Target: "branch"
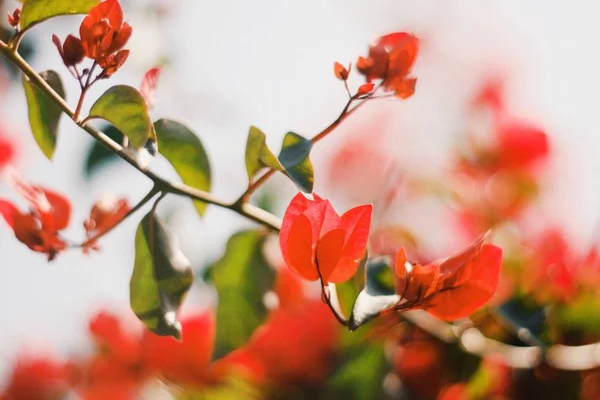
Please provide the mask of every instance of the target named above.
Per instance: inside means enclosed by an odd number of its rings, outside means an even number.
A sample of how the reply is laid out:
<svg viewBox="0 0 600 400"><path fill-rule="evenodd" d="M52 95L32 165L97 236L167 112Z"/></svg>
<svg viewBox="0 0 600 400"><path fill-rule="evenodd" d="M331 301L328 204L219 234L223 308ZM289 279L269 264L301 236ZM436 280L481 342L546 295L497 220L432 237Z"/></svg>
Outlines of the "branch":
<svg viewBox="0 0 600 400"><path fill-rule="evenodd" d="M154 182L155 187L162 192L179 195L232 210L249 219L278 232L281 225L280 219L275 216L249 204L243 204L229 203L218 198L210 193L179 183L167 181L140 165L133 155L102 132L83 121L74 121L77 125L108 149ZM19 69L58 106L73 120L75 113L60 95L53 90L18 53L14 52L6 43L0 40L0 52L14 65Z"/></svg>

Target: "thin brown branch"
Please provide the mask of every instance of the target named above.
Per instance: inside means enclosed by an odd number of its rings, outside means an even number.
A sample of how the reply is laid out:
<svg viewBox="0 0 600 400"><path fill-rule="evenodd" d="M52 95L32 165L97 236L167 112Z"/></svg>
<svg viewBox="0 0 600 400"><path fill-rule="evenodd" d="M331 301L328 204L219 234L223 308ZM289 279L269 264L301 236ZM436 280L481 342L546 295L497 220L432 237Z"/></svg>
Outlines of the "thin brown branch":
<svg viewBox="0 0 600 400"><path fill-rule="evenodd" d="M157 188L164 192L184 196L189 198L232 210L249 219L273 230L278 231L281 225L280 219L270 213L248 204L229 203L216 197L210 193L179 183L167 181L140 165L135 157L129 152L102 132L90 125L86 121L76 122L76 124L104 146L151 180ZM0 52L14 65L18 68L66 114L73 120L74 112L61 96L57 94L51 86L24 60L5 43L0 40Z"/></svg>

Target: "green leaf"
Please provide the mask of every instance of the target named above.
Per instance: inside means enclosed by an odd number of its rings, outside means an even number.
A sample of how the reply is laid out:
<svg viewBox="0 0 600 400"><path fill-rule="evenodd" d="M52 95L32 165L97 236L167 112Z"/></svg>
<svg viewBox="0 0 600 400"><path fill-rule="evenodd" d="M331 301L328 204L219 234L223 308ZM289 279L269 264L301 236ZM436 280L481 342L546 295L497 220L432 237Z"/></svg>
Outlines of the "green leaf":
<svg viewBox="0 0 600 400"><path fill-rule="evenodd" d="M153 332L159 335L170 336L180 339L181 333L181 325L178 319L178 310L193 282L194 276L190 262L183 254L179 248L178 240L167 228L164 223L150 213L144 217L137 229L135 240L135 261L134 268L130 283L130 301L132 309L138 318Z"/></svg>
<svg viewBox="0 0 600 400"><path fill-rule="evenodd" d="M381 345L376 343L368 345L363 343L350 349L344 354L344 359L337 371L329 381L326 390L327 395L323 398L333 398L353 400L366 400L383 398L383 380L387 370L387 365L383 348Z"/></svg>
<svg viewBox="0 0 600 400"><path fill-rule="evenodd" d="M161 154L169 161L181 178L184 183L192 187L205 191L210 191L211 187L211 172L208 157L200 140L190 129L178 122L167 119L162 119L154 123L154 127L157 136ZM201 217L204 214L207 204L200 201L194 201L195 208Z"/></svg>
<svg viewBox="0 0 600 400"><path fill-rule="evenodd" d="M253 126L251 126L249 131L246 148L245 160L248 177L250 181L260 169L267 167L280 171L284 169L278 159L269 148L266 142L266 136L261 130Z"/></svg>
<svg viewBox="0 0 600 400"><path fill-rule="evenodd" d="M395 293L392 272L390 266L390 260L386 257L379 257L368 260L365 270L365 286L359 294L354 304L348 327L352 330L356 329L378 315L381 311L397 304L401 301L401 297Z"/></svg>
<svg viewBox="0 0 600 400"><path fill-rule="evenodd" d="M119 157L113 152L109 150L98 141L94 139L88 150L88 152L85 158L84 171L84 177L89 178L102 167L114 161L119 160ZM122 133L112 125L106 125L99 129L110 138L118 143L122 143L123 139Z"/></svg>
<svg viewBox="0 0 600 400"><path fill-rule="evenodd" d="M154 134L146 103L139 91L132 87L124 85L118 85L110 88L95 102L90 111L90 115L86 119L99 118L109 121L112 124L129 139L134 148L138 149L146 144L147 139L152 138Z"/></svg>
<svg viewBox="0 0 600 400"><path fill-rule="evenodd" d="M86 14L95 6L100 3L100 0L26 0L23 5L22 9L20 26L22 31L30 28L36 24L44 21L50 18L63 15Z"/></svg>
<svg viewBox="0 0 600 400"><path fill-rule="evenodd" d="M55 150L59 121L63 111L40 89L24 75L23 84L28 106L28 111L30 126L35 140L39 147L47 158L51 160ZM54 71L50 71L41 72L40 76L64 99L65 93L63 85L59 75Z"/></svg>
<svg viewBox="0 0 600 400"><path fill-rule="evenodd" d="M288 132L284 138L281 153L280 151L279 160L289 178L295 183L299 190L305 193L312 193L314 182L314 178L313 167L311 162L309 156L313 143L309 140L292 132Z"/></svg>
<svg viewBox="0 0 600 400"><path fill-rule="evenodd" d="M210 267L210 278L217 290L219 298L217 313L217 330L215 352L215 357L220 357L244 344L264 320L267 314L267 310L263 302L263 296L272 287L275 276L275 272L267 263L263 255L263 245L266 237L262 231L249 230L236 233L229 239L224 256Z"/></svg>

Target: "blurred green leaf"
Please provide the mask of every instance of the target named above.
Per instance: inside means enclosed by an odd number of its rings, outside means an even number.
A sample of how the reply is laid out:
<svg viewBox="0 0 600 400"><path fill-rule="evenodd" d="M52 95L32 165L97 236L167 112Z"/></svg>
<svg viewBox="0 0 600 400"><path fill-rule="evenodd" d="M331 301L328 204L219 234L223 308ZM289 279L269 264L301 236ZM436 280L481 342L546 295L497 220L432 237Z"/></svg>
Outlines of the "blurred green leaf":
<svg viewBox="0 0 600 400"><path fill-rule="evenodd" d="M576 332L581 331L596 334L600 334L600 314L598 311L600 308L600 303L596 292L584 292L579 294L575 300L563 305L557 306L550 309L552 314L552 320L556 323L558 328L563 332Z"/></svg>
<svg viewBox="0 0 600 400"><path fill-rule="evenodd" d="M50 18L63 15L86 14L91 8L100 3L100 0L25 0L22 9L20 26L22 31L30 28L36 24L44 21Z"/></svg>
<svg viewBox="0 0 600 400"><path fill-rule="evenodd" d="M189 128L178 122L167 119L162 119L154 123L154 127L158 140L160 153L169 161L181 178L184 183L192 187L205 191L210 191L211 185L211 172L208 157L200 140ZM200 201L194 201L195 208L201 217L204 214L207 204Z"/></svg>
<svg viewBox="0 0 600 400"><path fill-rule="evenodd" d="M264 320L268 311L263 302L263 295L272 288L275 272L267 263L263 255L263 247L266 236L262 231L249 230L236 233L229 239L224 256L210 267L210 278L217 290L219 298L217 313L217 330L215 352L215 358L222 356L244 344L255 330Z"/></svg>
<svg viewBox="0 0 600 400"><path fill-rule="evenodd" d="M276 156L272 152L269 148L266 142L266 135L259 129L257 127L251 126L249 132L246 147L245 161L248 177L250 181L259 170L266 167L272 168L279 171L283 171L283 167Z"/></svg>
<svg viewBox="0 0 600 400"><path fill-rule="evenodd" d="M299 190L305 193L312 193L314 182L314 178L313 167L309 157L313 143L309 140L292 132L288 132L284 138L281 153L280 151L279 160L289 178L295 183Z"/></svg>
<svg viewBox="0 0 600 400"><path fill-rule="evenodd" d="M383 398L383 383L384 377L387 371L387 367L383 347L378 344L364 344L353 347L345 352L342 363L335 374L329 381L326 390L327 395L323 398L354 400L364 400L379 399Z"/></svg>
<svg viewBox="0 0 600 400"><path fill-rule="evenodd" d="M258 388L240 379L230 377L225 382L215 385L196 390L189 390L187 387L186 390L181 392L181 395L176 397L179 400L254 400L261 399L261 393Z"/></svg>
<svg viewBox="0 0 600 400"><path fill-rule="evenodd" d="M162 221L151 214L147 214L143 219L137 229L135 240L135 261L134 268L130 283L130 300L132 309L138 318L154 333L165 336L172 336L178 339L181 337L181 325L178 319L178 311L193 282L194 276L189 260L181 252L177 238L169 231Z"/></svg>
<svg viewBox="0 0 600 400"><path fill-rule="evenodd" d="M132 87L124 85L118 85L110 88L95 102L90 111L88 119L97 118L103 119L111 123L123 134L128 137L134 148L138 149L146 144L147 140L154 136L154 130L148 112L146 103L139 91Z"/></svg>
<svg viewBox="0 0 600 400"><path fill-rule="evenodd" d="M365 286L359 294L353 307L350 319L350 329L353 330L364 324L376 316L383 310L393 306L400 302L401 298L395 291L392 273L390 266L391 261L386 257L377 257L367 261L365 272L366 277L365 282Z"/></svg>
<svg viewBox="0 0 600 400"><path fill-rule="evenodd" d="M50 160L52 159L55 149L58 132L58 127L62 111L44 92L35 85L24 75L23 80L23 86L25 91L28 107L28 113L30 125L34 138L38 146L46 157ZM63 85L59 75L54 71L49 70L39 74L62 98L65 98L65 93Z"/></svg>
<svg viewBox="0 0 600 400"><path fill-rule="evenodd" d="M94 139L88 150L88 152L85 158L84 171L84 175L89 178L91 176L100 168L112 162L120 159L116 154L109 150L98 141ZM121 144L123 140L123 135L117 128L112 125L106 125L100 128L101 131L114 141Z"/></svg>

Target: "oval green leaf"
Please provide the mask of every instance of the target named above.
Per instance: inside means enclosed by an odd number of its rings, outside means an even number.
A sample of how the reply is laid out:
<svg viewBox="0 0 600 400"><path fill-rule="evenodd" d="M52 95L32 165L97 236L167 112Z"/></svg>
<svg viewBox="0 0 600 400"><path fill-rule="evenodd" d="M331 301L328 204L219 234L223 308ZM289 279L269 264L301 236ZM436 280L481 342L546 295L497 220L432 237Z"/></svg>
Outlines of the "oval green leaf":
<svg viewBox="0 0 600 400"><path fill-rule="evenodd" d="M132 310L148 329L159 335L170 336L180 339L181 335L181 325L178 319L178 311L193 282L194 276L190 262L183 254L179 248L178 240L167 228L164 223L150 213L144 217L137 229L135 240L135 259L134 268L130 283L130 301Z"/></svg>
<svg viewBox="0 0 600 400"><path fill-rule="evenodd" d="M23 84L28 106L28 114L30 126L35 140L45 156L50 160L52 159L55 149L58 132L59 121L63 111L40 89L24 75ZM64 99L65 93L63 85L59 75L54 71L49 70L41 73L40 75L54 90L58 94Z"/></svg>
<svg viewBox="0 0 600 400"><path fill-rule="evenodd" d="M112 124L124 135L128 137L130 142L136 150L141 148L149 138L152 138L154 134L146 103L144 99L138 90L132 87L124 85L118 85L110 88L95 102L90 111L90 115L86 119L100 118L108 121Z"/></svg>
<svg viewBox="0 0 600 400"><path fill-rule="evenodd" d="M217 325L217 330L215 350L215 359L222 356L244 344L265 319L268 311L264 304L263 300L265 293L271 289L275 278L275 272L268 264L263 255L263 248L265 237L264 232L253 230L237 232L229 239L224 256L210 267L208 275L218 292Z"/></svg>
<svg viewBox="0 0 600 400"><path fill-rule="evenodd" d="M313 167L309 157L313 143L309 140L293 132L288 132L285 136L283 142L282 149L279 155L279 161L284 168L286 174L296 185L300 191L310 194L313 190L314 180L314 176Z"/></svg>
<svg viewBox="0 0 600 400"><path fill-rule="evenodd" d="M96 5L100 3L100 0L25 0L22 8L20 25L22 32L30 28L36 24L57 16L66 15L85 14Z"/></svg>
<svg viewBox="0 0 600 400"><path fill-rule="evenodd" d="M154 127L158 141L160 153L169 161L181 178L184 183L192 187L205 191L210 191L211 185L211 173L208 157L200 140L189 128L178 122L167 119L162 119L155 122ZM206 209L207 204L200 201L194 201L194 205L198 213L202 216Z"/></svg>
<svg viewBox="0 0 600 400"><path fill-rule="evenodd" d="M270 149L267 144L265 134L259 129L257 127L251 126L249 131L246 148L245 160L248 177L250 181L251 181L258 171L266 167L281 171L284 169L278 159Z"/></svg>

